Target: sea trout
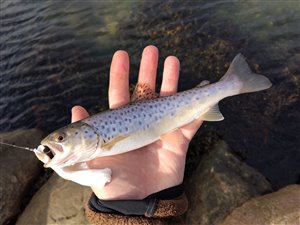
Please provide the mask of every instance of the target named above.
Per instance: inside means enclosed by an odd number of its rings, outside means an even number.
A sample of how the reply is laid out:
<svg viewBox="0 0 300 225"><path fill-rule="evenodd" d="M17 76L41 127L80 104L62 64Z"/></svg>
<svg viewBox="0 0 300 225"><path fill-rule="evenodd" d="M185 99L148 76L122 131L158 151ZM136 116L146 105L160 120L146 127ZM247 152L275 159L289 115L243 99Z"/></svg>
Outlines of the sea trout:
<svg viewBox="0 0 300 225"><path fill-rule="evenodd" d="M216 83L208 84L208 82L203 82L195 88L186 91L180 92L170 96L141 101L137 101L121 108L105 111L82 120L68 125L55 131L42 140L41 145L35 152L39 159L43 161L45 167L64 167L87 161L99 157L116 155L140 148L158 140L164 134L170 132L199 118L205 121L219 121L225 119L218 109L218 102L227 97L244 93L260 91L271 87L271 82L265 76L253 73L242 55L238 54L234 59L225 75ZM41 150L45 147L49 148L51 152L45 153Z"/></svg>

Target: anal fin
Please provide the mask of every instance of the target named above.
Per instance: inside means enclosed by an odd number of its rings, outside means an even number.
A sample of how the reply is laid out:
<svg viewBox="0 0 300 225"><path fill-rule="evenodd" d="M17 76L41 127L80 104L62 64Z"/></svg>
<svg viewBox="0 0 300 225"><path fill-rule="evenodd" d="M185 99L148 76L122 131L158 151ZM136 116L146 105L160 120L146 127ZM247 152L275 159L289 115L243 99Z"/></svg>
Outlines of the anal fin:
<svg viewBox="0 0 300 225"><path fill-rule="evenodd" d="M218 104L215 105L211 108L203 115L201 117L202 120L207 121L220 121L224 119L224 118L221 112L220 112Z"/></svg>

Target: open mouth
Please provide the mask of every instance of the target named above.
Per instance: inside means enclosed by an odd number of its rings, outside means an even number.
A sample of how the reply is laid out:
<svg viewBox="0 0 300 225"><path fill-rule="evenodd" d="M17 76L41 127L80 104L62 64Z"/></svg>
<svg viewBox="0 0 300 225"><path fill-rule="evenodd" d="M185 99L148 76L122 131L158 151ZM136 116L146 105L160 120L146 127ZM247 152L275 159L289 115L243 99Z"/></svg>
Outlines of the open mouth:
<svg viewBox="0 0 300 225"><path fill-rule="evenodd" d="M43 154L47 155L49 161L45 162L44 167L49 168L47 167L52 167L52 166L60 164L62 160L64 160L63 152L64 153L62 146L59 144L51 142L48 142L46 143L42 141L41 143L44 147L43 152Z"/></svg>
<svg viewBox="0 0 300 225"><path fill-rule="evenodd" d="M48 146L44 146L43 152L51 159L53 159L55 155L55 152L52 152L50 148Z"/></svg>

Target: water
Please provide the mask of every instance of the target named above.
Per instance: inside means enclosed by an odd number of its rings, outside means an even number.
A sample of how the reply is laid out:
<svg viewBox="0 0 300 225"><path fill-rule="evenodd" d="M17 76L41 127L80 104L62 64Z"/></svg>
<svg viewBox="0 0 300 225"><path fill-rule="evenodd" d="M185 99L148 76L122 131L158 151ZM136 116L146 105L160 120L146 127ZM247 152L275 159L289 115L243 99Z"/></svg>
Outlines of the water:
<svg viewBox="0 0 300 225"><path fill-rule="evenodd" d="M70 2L56 1L32 2L1 0L1 19L0 42L1 55L0 70L0 131L7 131L19 128L39 128L49 132L68 123L70 119L70 110L72 106L79 104L94 112L107 105L107 89L110 59L115 50L126 49L131 57L131 72L130 81L133 85L137 79L138 64L142 49L149 44L153 44L160 48L160 63L158 75L158 85L161 81L163 59L168 55L177 55L181 61L181 76L179 84L179 91L191 88L205 79L216 81L223 75L234 56L240 51L244 54L255 71L267 75L274 84L270 90L253 94L248 94L226 99L219 104L225 118L224 122L214 123L205 123L198 134L200 138L209 132L214 132L223 137L232 149L240 153L247 163L256 168L270 180L275 188L291 183L299 182L300 174L300 136L299 86L300 82L300 5L298 1L189 1L185 3L161 1L123 1L118 2L74 1Z"/></svg>

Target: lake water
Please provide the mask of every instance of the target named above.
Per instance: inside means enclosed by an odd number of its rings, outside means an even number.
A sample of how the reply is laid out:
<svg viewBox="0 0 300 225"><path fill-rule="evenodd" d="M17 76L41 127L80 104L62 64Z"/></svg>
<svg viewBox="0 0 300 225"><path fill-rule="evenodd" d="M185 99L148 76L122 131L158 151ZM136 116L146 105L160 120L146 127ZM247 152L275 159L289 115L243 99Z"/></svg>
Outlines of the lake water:
<svg viewBox="0 0 300 225"><path fill-rule="evenodd" d="M29 2L6 0L0 0L1 11L0 44L1 55L0 70L0 132L23 128L39 128L49 132L70 122L70 108L77 104L83 105L92 112L97 112L100 108L107 107L107 90L110 59L117 49L126 49L131 57L131 85L136 83L140 56L143 48L149 44L154 44L160 49L159 84L161 80L163 58L169 55L176 55L181 61L181 74L179 90L185 90L193 87L205 79L216 81L223 75L234 56L241 51L255 71L267 75L274 85L270 90L257 93L238 96L223 100L219 105L226 119L217 123L205 123L199 132L200 139L212 131L222 137L234 151L239 152L248 164L256 168L269 179L275 188L291 183L299 182L300 176L300 124L300 87L300 1L187 1L183 3L172 1L114 1L110 2L82 1L33 1Z"/></svg>

